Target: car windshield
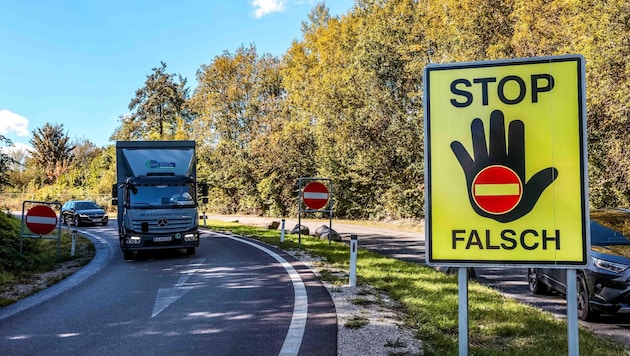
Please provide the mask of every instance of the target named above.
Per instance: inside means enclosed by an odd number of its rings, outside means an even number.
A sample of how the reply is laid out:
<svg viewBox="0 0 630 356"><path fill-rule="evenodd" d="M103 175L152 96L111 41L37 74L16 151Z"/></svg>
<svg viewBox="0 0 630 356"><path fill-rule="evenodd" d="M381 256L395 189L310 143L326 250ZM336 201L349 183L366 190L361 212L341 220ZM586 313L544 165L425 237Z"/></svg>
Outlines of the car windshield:
<svg viewBox="0 0 630 356"><path fill-rule="evenodd" d="M152 185L150 186L136 186L138 192L130 194L130 203L132 207L140 208L147 207L190 207L196 205L191 193L192 186L188 185L180 185L158 186Z"/></svg>
<svg viewBox="0 0 630 356"><path fill-rule="evenodd" d="M100 208L96 203L92 202L76 202L75 205L75 209L78 210L101 209Z"/></svg>
<svg viewBox="0 0 630 356"><path fill-rule="evenodd" d="M630 245L630 212L621 210L603 210L592 212L590 217L591 221L591 245L617 245L626 244Z"/></svg>

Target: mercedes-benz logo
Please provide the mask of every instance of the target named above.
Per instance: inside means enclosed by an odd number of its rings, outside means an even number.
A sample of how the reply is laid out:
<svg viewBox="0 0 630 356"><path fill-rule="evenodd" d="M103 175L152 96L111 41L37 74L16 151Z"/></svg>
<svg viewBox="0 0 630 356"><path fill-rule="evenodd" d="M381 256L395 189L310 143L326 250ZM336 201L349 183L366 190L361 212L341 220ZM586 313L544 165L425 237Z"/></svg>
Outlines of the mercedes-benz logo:
<svg viewBox="0 0 630 356"><path fill-rule="evenodd" d="M168 225L168 221L164 218L160 218L157 223L158 226L160 227L164 227Z"/></svg>

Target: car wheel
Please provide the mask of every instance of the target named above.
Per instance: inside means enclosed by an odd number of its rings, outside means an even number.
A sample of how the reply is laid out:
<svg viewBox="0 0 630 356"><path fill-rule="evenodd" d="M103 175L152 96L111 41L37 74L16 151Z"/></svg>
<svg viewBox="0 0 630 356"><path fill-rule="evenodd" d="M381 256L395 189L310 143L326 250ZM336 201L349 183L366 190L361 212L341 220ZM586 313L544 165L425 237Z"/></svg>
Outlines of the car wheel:
<svg viewBox="0 0 630 356"><path fill-rule="evenodd" d="M585 278L581 275L577 275L576 286L577 284L577 311L579 320L589 321L594 320L598 318L598 314L590 308L590 303L589 294Z"/></svg>
<svg viewBox="0 0 630 356"><path fill-rule="evenodd" d="M547 294L549 291L547 286L541 281L536 269L532 268L528 268L528 284L530 292L534 294L540 295Z"/></svg>
<svg viewBox="0 0 630 356"><path fill-rule="evenodd" d="M74 217L74 225L77 227L81 226L81 225L78 215Z"/></svg>
<svg viewBox="0 0 630 356"><path fill-rule="evenodd" d="M104 226L108 224L108 221L103 221L101 224Z"/></svg>
<svg viewBox="0 0 630 356"><path fill-rule="evenodd" d="M195 249L196 251L195 247L188 247L186 250L186 254L189 255L194 255L195 253Z"/></svg>

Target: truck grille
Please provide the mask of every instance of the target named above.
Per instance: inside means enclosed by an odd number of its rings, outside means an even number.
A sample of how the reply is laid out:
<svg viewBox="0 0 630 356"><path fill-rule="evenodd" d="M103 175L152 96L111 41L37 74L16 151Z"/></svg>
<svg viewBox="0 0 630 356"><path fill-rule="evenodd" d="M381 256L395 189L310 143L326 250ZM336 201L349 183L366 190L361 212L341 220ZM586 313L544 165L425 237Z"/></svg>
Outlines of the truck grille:
<svg viewBox="0 0 630 356"><path fill-rule="evenodd" d="M143 224L147 223L148 229L147 233L172 233L185 231L190 229L192 220L192 218L155 218L157 219L145 220L134 220L132 224L133 230L139 232L143 232Z"/></svg>

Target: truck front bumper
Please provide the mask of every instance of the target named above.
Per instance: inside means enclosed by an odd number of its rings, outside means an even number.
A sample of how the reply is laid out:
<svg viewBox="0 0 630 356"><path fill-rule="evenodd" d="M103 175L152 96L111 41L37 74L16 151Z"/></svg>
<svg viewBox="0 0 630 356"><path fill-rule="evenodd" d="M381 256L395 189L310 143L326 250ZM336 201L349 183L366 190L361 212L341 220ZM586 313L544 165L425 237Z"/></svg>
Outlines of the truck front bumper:
<svg viewBox="0 0 630 356"><path fill-rule="evenodd" d="M199 231L189 231L188 232L168 234L135 234L133 233L120 237L120 244L123 251L153 250L162 249L173 249L195 247L199 247Z"/></svg>

